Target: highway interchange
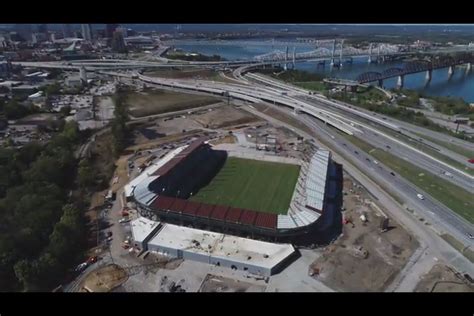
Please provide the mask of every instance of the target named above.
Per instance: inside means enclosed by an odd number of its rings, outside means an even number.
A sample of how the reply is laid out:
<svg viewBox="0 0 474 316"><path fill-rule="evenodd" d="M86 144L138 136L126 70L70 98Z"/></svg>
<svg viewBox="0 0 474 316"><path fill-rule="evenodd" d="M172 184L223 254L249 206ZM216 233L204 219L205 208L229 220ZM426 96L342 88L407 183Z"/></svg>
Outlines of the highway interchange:
<svg viewBox="0 0 474 316"><path fill-rule="evenodd" d="M412 209L430 223L430 227L422 226L427 230L434 230L439 233L447 233L459 240L467 247L472 247L474 243L467 235L474 235L473 225L453 212L449 208L419 189L411 183L397 175L380 161L375 164L374 159L339 134L343 133L361 138L373 146L387 151L437 175L473 193L474 189L474 177L458 167L450 165L421 150L421 145L414 145L400 139L396 134L401 132L406 135L419 138L414 132L426 135L432 138L458 145L473 150L473 144L439 133L434 132L370 112L355 108L341 102L335 102L324 97L261 75L245 74L250 68L261 66L261 63L237 68L233 73L235 83L188 79L171 79L145 76L140 73L104 71L100 73L121 78L126 83L138 82L163 88L196 93L206 93L241 100L248 104L261 103L272 105L291 114L302 123L312 128L330 149L350 160L361 171L367 174L380 185L402 199L404 207ZM465 157L424 139L423 143L428 144L453 160L468 166ZM422 193L426 198L422 200L417 198L417 193ZM445 176L444 172L449 172L450 176ZM340 132L335 132L335 128Z"/></svg>
<svg viewBox="0 0 474 316"><path fill-rule="evenodd" d="M169 79L119 73L121 77L132 79L132 76L147 84L157 85L163 87L198 92L204 92L222 96L227 95L231 97L252 103L259 103L263 102L284 105L290 108L297 108L299 113L307 113L312 116L309 118L304 115L296 115L295 117L315 128L319 119L347 134L352 135L363 132L365 128L372 130L372 133L365 131L364 136L371 135L369 139L374 139L374 145L391 144L392 154L406 155L409 161L438 174L440 170L450 170L453 178L445 178L455 183L464 184L464 188L472 192L472 176L429 155L373 127L359 121L358 116L354 115L358 110L351 108L349 113L341 114L332 111L334 107L331 101L318 97L319 102L309 101L302 101L292 95L302 95L302 89L297 88L292 90L290 95L281 88L275 87L270 87L256 83L250 84L234 84L204 80L176 79ZM342 146L347 148L345 153L358 158L365 165L370 166L370 170L378 177L382 177L385 182L404 199L405 204L421 213L435 227L439 227L439 231L447 232L463 242L466 246L472 246L473 242L466 234L474 234L473 225L424 192L425 200L418 200L417 193L422 192L409 182L397 176L392 176L389 169L384 166L382 161L377 167L373 162L373 158L368 156L335 133L326 127L326 131L329 135L328 141L331 146ZM379 124L383 123L385 127L394 125L378 118L362 113L361 116ZM376 168L383 168L386 172L374 172ZM378 137L385 137L381 142ZM355 154L356 150L360 154Z"/></svg>

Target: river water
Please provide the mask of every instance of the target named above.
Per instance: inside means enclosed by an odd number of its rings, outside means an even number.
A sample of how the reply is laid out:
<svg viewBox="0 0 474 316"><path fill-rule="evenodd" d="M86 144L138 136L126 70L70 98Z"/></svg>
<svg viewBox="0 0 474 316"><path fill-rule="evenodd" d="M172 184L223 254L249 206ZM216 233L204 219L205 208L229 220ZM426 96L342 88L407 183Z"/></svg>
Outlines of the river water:
<svg viewBox="0 0 474 316"><path fill-rule="evenodd" d="M404 80L404 88L416 90L425 93L426 95L441 96L449 96L462 98L467 102L474 102L474 70L466 74L466 68L458 67L452 77L448 79L448 69L440 69L433 71L431 82L426 82L425 77L425 73L417 73L406 76ZM187 51L198 52L207 55L211 55L216 54L229 60L235 60L250 59L256 56L270 52L277 49L282 51L286 51L286 45L282 45L277 42L273 42L266 40L263 42L253 41L235 42L235 45L230 42L214 44L207 42L191 41L188 43L180 43L175 46ZM315 62L301 62L296 64L296 69L304 70L315 73L322 74L326 76L353 80L360 74L369 71L381 72L386 69L394 67L403 67L403 62L397 61L378 64L368 64L366 58L354 58L352 64L345 63L342 68L331 68L327 62L325 67L319 65ZM314 46L307 44L298 44L296 47L296 53L314 50ZM394 88L396 85L397 78L391 78L384 81L384 88ZM289 51L291 57L293 50L291 45Z"/></svg>

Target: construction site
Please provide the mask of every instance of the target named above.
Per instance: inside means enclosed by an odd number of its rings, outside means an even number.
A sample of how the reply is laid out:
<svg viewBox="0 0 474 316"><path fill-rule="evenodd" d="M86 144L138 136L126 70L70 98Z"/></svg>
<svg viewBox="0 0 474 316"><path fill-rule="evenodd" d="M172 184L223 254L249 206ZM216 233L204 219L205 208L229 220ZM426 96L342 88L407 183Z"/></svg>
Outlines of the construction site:
<svg viewBox="0 0 474 316"><path fill-rule="evenodd" d="M202 145L192 145L197 140L205 137L213 150L226 151L230 157L282 162L305 161L302 165L304 177L297 181L302 199L308 199L306 179L310 177L311 163L319 164L321 160L311 162L311 158L317 151L314 145L289 128L272 125L235 106L222 103L176 114L157 117L136 125L126 154L117 160L110 187L118 196L111 211L102 215L115 221L122 220L122 207L127 207L127 220L120 224L113 224L113 239L110 243L110 254L115 262L106 259L99 270L91 271L81 285L82 291L103 292L107 291L122 292L146 291L155 292L267 292L300 290L309 291L385 291L405 266L418 247L418 242L400 225L392 218L388 217L383 206L349 175L344 172L341 187L342 204L339 208L341 216L331 219L342 223L342 232L331 237L332 242L317 242L313 235L306 234L314 242L301 247L295 246L296 254L282 270L261 275L248 273L231 259L227 267L217 255L212 265L203 261L180 257L179 245L168 246L169 241L194 246L196 237L183 239L186 234L182 233L180 239L174 240L172 233L154 238L152 250L134 248L130 221L141 216L136 203L128 203L121 195L124 185L138 177L155 164L158 169L174 157L189 146L198 148ZM203 220L199 208L195 210L193 225L188 227L208 231L215 215L225 224L214 233L211 229L210 234L229 236L241 229L238 222L232 224L232 231L226 231L227 217L238 213L231 208L211 206L207 212L207 217ZM159 206L160 217L165 214L174 214L178 216L170 225L165 222L171 218L163 217L166 226L181 225L186 212L199 205L191 199L176 202L179 198L169 196L152 205ZM309 221L299 203L292 202L289 213L296 226ZM251 220L254 225L258 217L248 210L240 210L239 217L242 221ZM432 283L446 279L434 270L427 277ZM92 146L93 152L98 154L105 145L106 137ZM417 288L426 292L432 284L422 280ZM446 285L442 281L433 291L444 286L451 286L454 292L460 285ZM99 195L95 204L100 205L104 198ZM252 230L244 233L244 238L252 237ZM291 224L276 221L274 226ZM100 255L108 258L107 251L102 251ZM271 237L268 242L276 242Z"/></svg>
<svg viewBox="0 0 474 316"><path fill-rule="evenodd" d="M441 264L435 264L429 272L421 276L421 279L415 289L416 292L467 292L474 293L474 286L471 278L465 276L447 265Z"/></svg>
<svg viewBox="0 0 474 316"><path fill-rule="evenodd" d="M383 212L383 207L376 204L376 200L368 194L364 188L345 173L343 191L344 198L343 215L343 231L341 236L333 243L324 248L322 256L313 262L309 268L310 275L337 291L362 292L370 291L377 292L384 291L408 261L412 254L418 247L418 242L400 225Z"/></svg>

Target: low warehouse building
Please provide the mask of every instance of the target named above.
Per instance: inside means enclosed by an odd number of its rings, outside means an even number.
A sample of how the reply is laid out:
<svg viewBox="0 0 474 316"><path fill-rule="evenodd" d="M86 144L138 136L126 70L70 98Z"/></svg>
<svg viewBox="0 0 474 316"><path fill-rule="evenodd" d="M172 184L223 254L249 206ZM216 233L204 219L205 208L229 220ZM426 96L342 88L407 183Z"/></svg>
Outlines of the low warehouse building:
<svg viewBox="0 0 474 316"><path fill-rule="evenodd" d="M135 239L134 244L148 250L172 257L201 262L243 271L260 276L269 276L279 271L295 253L294 247L290 244L280 244L265 242L180 226L155 222L158 225L151 225L152 221L140 218L132 222L132 233Z"/></svg>
<svg viewBox="0 0 474 316"><path fill-rule="evenodd" d="M134 241L134 247L135 247L141 250L147 250L147 243L155 234L161 227L161 225L159 222L153 221L143 217L139 217L139 218L131 222L131 229L132 237Z"/></svg>

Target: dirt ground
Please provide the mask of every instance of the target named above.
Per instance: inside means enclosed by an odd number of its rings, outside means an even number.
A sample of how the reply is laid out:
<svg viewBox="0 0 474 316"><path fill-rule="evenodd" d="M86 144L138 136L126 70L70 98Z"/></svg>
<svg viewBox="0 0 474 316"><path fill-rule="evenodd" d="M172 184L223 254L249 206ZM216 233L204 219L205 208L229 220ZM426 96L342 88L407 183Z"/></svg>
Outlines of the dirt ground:
<svg viewBox="0 0 474 316"><path fill-rule="evenodd" d="M97 179L103 180L104 179L108 180L112 175L115 169L115 164L114 166L115 159L112 150L112 136L110 133L106 133L97 137L95 142L93 142L90 149L92 161L93 168L98 171L97 175Z"/></svg>
<svg viewBox="0 0 474 316"><path fill-rule="evenodd" d="M383 291L393 280L419 245L417 241L408 234L408 232L390 218L388 231L381 233L381 221L385 217L378 208L373 206L371 198L361 186L345 175L344 182L344 205L345 209L343 213L344 219L350 221L343 226L343 234L338 240L326 248L323 255L314 262L310 268L316 278L338 291L352 291L356 292L367 291ZM361 215L365 216L366 222L361 219Z"/></svg>
<svg viewBox="0 0 474 316"><path fill-rule="evenodd" d="M109 292L120 285L127 280L128 276L126 271L122 268L117 265L112 264L107 266L100 268L90 273L86 278L83 283L80 287L82 290L80 291L91 292Z"/></svg>
<svg viewBox="0 0 474 316"><path fill-rule="evenodd" d="M286 114L272 108L264 104L254 104L253 106L259 111L281 121L296 127L301 130L311 135L316 136L314 132L309 127L290 116Z"/></svg>
<svg viewBox="0 0 474 316"><path fill-rule="evenodd" d="M203 127L215 129L238 125L248 123L260 121L260 119L250 114L243 111L230 106L225 105L219 108L215 109L211 111L206 111L205 113L197 115L193 115L193 119L202 125Z"/></svg>
<svg viewBox="0 0 474 316"><path fill-rule="evenodd" d="M110 183L110 189L115 192L129 182L128 170L127 168L128 158L132 155L125 155L120 157L116 163L117 168L116 168L113 176Z"/></svg>
<svg viewBox="0 0 474 316"><path fill-rule="evenodd" d="M266 287L261 285L256 285L246 282L215 275L207 274L198 292L264 292Z"/></svg>
<svg viewBox="0 0 474 316"><path fill-rule="evenodd" d="M421 277L421 281L417 285L414 292L474 292L474 284L470 284L464 277L448 266L441 264L437 264L426 274Z"/></svg>
<svg viewBox="0 0 474 316"><path fill-rule="evenodd" d="M139 138L134 140L134 145L129 146L126 150L134 151L151 149L167 143L177 141L184 138L200 135L201 130L190 130L183 133L166 136L154 141L149 141L145 139L141 139Z"/></svg>
<svg viewBox="0 0 474 316"><path fill-rule="evenodd" d="M211 141L210 144L215 145L217 145L227 143L236 143L237 141L235 136L231 135L227 135L214 141Z"/></svg>
<svg viewBox="0 0 474 316"><path fill-rule="evenodd" d="M270 151L277 152L279 156L288 157L294 157L301 158L304 147L304 143L302 139L298 139L298 135L285 127L275 127L269 123L265 123L243 129L242 131L244 134L245 138L248 143L255 144L258 142L259 146L265 146Z"/></svg>
<svg viewBox="0 0 474 316"><path fill-rule="evenodd" d="M197 107L199 107L219 102L219 99L209 96L197 95L157 89L155 90L148 90L145 92L132 92L128 94L127 99L131 115L135 117L141 117L150 115L182 110Z"/></svg>

